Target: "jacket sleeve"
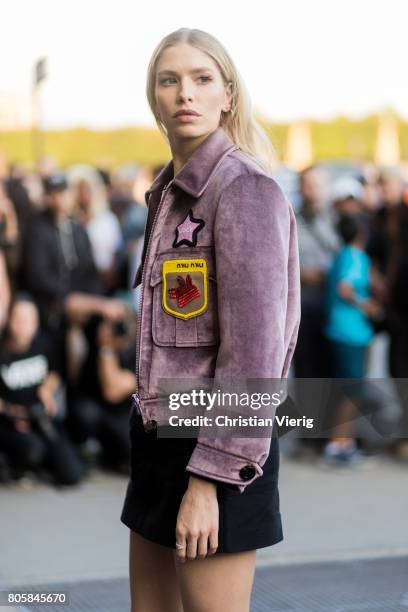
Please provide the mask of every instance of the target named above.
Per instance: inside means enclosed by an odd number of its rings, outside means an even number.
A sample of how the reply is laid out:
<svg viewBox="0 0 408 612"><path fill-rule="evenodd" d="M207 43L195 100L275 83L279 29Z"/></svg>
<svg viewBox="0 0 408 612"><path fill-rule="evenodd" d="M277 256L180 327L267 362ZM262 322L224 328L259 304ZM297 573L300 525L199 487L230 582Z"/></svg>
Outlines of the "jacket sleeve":
<svg viewBox="0 0 408 612"><path fill-rule="evenodd" d="M255 379L279 379L287 377L297 337L300 315L300 289L298 251L295 218L292 208L275 181L264 174L238 176L224 191L219 202L215 220L214 233L216 260L220 344L216 364L215 381ZM262 466L269 455L271 436L261 438L207 437L200 431L195 449L186 468L189 472L235 486L241 492L263 473Z"/></svg>

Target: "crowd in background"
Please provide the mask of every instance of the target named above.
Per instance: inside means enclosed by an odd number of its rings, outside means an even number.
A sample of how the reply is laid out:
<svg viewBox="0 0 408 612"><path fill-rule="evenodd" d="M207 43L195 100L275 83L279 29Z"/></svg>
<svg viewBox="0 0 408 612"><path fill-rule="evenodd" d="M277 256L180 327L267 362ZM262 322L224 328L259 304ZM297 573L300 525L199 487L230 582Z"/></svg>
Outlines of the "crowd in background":
<svg viewBox="0 0 408 612"><path fill-rule="evenodd" d="M384 356L384 370L393 378L400 407L400 422L396 424L394 451L399 458L408 460L408 391L404 380L408 375L408 190L401 168L373 169L337 177L329 185L323 168L313 167L303 171L299 178L299 198L297 218L301 274L301 321L294 363L296 378L325 378L359 380L359 385L348 385L348 391L336 409L333 435L324 447L324 455L327 460L339 465L350 465L364 458L353 434L351 423L356 414L355 405L362 402L368 387L362 382L366 374L369 353L376 334L382 332L388 336L388 349Z"/></svg>
<svg viewBox="0 0 408 612"><path fill-rule="evenodd" d="M135 391L135 347L137 302L130 288L139 259L147 212L146 206L135 199L137 183L142 181L142 192L151 179L130 165L113 174L86 166L77 166L62 174L47 164L36 174L28 175L18 166L11 167L0 189L0 476L3 481L20 477L28 471L35 472L62 485L75 484L82 479L93 456L107 468L127 473L129 469L129 449L128 420L131 394Z"/></svg>
<svg viewBox="0 0 408 612"><path fill-rule="evenodd" d="M29 470L62 485L76 484L83 478L94 456L101 466L128 474L130 454L128 427L131 394L135 391L137 293L131 286L139 262L147 212L143 195L155 173L128 165L113 172L80 165L59 173L49 160L33 174L14 164L0 183L0 483L19 478ZM317 166L306 169L298 177L296 204L302 291L302 316L293 368L296 378L364 378L371 343L379 331L389 335L388 371L393 378L408 378L408 192L402 171L398 168L345 173L331 179L327 168ZM350 399L338 406L338 423L330 440L325 441L322 455L336 464L352 464L361 456L354 434L345 425L352 417ZM397 386L401 407L401 430L408 432L408 410L403 385ZM408 458L407 440L399 439L397 453Z"/></svg>

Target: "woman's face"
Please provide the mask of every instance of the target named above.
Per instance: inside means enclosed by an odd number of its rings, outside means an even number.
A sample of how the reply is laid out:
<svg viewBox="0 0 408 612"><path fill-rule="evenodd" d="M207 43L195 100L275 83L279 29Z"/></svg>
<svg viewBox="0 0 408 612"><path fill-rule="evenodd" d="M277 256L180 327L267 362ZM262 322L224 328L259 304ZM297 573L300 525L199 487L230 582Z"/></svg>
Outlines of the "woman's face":
<svg viewBox="0 0 408 612"><path fill-rule="evenodd" d="M169 140L173 144L179 140L204 137L214 131L220 124L221 111L228 111L230 107L230 87L225 85L217 65L209 55L186 43L182 43L166 48L161 55L157 64L155 89L157 108L160 117L167 130ZM194 111L196 115L175 115L186 109Z"/></svg>
<svg viewBox="0 0 408 612"><path fill-rule="evenodd" d="M10 314L8 326L10 336L20 344L22 345L26 345L30 344L38 329L39 322L38 319L38 313L35 305L29 302L22 301L15 304Z"/></svg>

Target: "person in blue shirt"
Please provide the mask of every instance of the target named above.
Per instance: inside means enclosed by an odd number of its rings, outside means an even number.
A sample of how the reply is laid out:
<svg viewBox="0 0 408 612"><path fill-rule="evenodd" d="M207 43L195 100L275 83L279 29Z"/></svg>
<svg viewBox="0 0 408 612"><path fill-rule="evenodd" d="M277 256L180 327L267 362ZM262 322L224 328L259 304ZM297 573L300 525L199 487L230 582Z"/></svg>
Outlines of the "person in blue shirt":
<svg viewBox="0 0 408 612"><path fill-rule="evenodd" d="M326 291L326 322L324 330L329 343L331 377L336 378L360 379L364 378L369 345L375 333L372 321L381 315L381 305L372 296L373 271L370 258L364 250L367 239L367 227L364 218L357 215L349 216L345 215L339 220L338 229L344 245L335 257L328 275ZM336 415L338 423L335 427L335 434L325 448L325 457L336 464L351 463L359 456L350 423L354 415L354 404L350 398L359 386L354 384L347 385L347 395L338 407Z"/></svg>

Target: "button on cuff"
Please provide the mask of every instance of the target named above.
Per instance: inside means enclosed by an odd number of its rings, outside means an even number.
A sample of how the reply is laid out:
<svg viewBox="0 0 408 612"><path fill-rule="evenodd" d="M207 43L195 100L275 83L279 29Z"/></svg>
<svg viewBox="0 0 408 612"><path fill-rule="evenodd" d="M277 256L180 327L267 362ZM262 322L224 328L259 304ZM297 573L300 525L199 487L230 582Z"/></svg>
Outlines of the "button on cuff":
<svg viewBox="0 0 408 612"><path fill-rule="evenodd" d="M263 470L256 462L252 463L248 463L248 458L238 456L202 443L198 442L194 450L186 467L187 471L229 484L236 485L241 494L250 483L263 474Z"/></svg>
<svg viewBox="0 0 408 612"><path fill-rule="evenodd" d="M252 479L256 474L256 470L254 466L250 464L248 464L240 469L239 474L240 478L244 481L247 481Z"/></svg>

